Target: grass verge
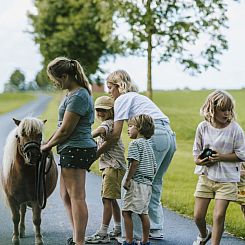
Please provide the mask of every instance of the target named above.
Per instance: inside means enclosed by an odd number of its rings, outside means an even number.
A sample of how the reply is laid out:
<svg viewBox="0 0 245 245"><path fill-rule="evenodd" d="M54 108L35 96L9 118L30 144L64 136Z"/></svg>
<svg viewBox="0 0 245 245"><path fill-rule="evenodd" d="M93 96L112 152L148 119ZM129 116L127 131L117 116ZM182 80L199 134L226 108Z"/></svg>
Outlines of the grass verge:
<svg viewBox="0 0 245 245"><path fill-rule="evenodd" d="M2 114L13 110L18 108L28 102L36 98L36 95L34 94L17 92L15 93L6 93L0 94L0 114Z"/></svg>

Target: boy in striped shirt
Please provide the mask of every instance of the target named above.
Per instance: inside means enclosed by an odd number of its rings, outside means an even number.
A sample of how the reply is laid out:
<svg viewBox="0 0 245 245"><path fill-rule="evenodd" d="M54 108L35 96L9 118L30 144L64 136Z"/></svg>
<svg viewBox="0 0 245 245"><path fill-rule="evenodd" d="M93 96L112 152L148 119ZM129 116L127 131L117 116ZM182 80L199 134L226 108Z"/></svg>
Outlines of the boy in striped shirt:
<svg viewBox="0 0 245 245"><path fill-rule="evenodd" d="M148 213L148 207L150 200L152 189L152 183L156 170L156 162L153 150L148 140L154 133L154 124L153 120L150 116L142 114L143 115L135 116L128 121L128 134L131 139L135 139L129 144L128 155L128 161L129 163L128 168L123 186L126 191L125 195L123 199L122 212L124 220L126 235L126 241L123 242L123 245L136 244L133 240L133 230L132 213L138 214L142 223L143 232L141 244L150 244L149 239L149 235L150 225Z"/></svg>

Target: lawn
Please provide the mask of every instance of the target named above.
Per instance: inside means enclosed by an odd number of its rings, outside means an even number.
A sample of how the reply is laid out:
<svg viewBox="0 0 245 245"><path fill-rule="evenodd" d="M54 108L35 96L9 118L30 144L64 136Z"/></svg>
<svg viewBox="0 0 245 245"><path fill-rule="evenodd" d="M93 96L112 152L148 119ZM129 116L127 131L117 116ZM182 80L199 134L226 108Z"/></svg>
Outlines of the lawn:
<svg viewBox="0 0 245 245"><path fill-rule="evenodd" d="M18 93L6 93L0 94L0 114L2 114L13 110L36 98L35 94L16 92Z"/></svg>
<svg viewBox="0 0 245 245"><path fill-rule="evenodd" d="M176 132L177 138L177 150L164 179L164 189L162 197L162 202L164 206L177 212L185 216L193 217L194 198L193 195L198 177L193 173L195 165L193 161L192 152L192 146L197 125L202 119L199 115L199 110L209 92L211 91L204 90L202 91L172 91L154 92L154 99L155 102L165 114L170 117L172 129ZM228 209L226 220L225 230L237 236L245 238L245 224L239 205L231 203ZM50 103L47 111L44 113L43 118L48 119L46 133L48 138L55 129L57 122L57 108L62 96L61 94L56 94ZM230 91L236 101L238 122L245 130L245 103L244 96L245 90L238 91ZM122 137L124 143L127 149L129 139L126 133L126 125L125 125ZM213 203L212 201L208 214L207 220L210 225L212 222L212 215ZM92 171L99 173L97 162L92 166ZM98 127L98 122L95 122L94 127ZM95 99L100 94L95 94L94 97Z"/></svg>

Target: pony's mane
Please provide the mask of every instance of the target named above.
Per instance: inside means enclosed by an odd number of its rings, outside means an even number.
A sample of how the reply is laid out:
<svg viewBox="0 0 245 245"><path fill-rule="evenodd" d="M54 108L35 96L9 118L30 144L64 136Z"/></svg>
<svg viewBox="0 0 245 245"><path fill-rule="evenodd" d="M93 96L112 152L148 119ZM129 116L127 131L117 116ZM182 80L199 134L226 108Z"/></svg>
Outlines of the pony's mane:
<svg viewBox="0 0 245 245"><path fill-rule="evenodd" d="M31 117L27 117L27 118L22 119L19 125L10 132L6 140L5 146L4 149L2 165L2 181L5 182L15 160L16 155L17 151L17 140L16 136L17 134L20 138L21 136L21 132L25 131L25 134L29 136L34 133L38 133L36 134L42 133L43 127L44 124L42 120L35 118Z"/></svg>

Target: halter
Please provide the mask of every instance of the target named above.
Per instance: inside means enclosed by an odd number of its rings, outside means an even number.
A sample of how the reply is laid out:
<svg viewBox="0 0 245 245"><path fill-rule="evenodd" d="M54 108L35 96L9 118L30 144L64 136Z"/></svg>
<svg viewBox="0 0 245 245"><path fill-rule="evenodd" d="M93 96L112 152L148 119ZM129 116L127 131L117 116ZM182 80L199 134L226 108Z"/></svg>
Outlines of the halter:
<svg viewBox="0 0 245 245"><path fill-rule="evenodd" d="M20 138L17 134L16 137L19 144L18 145L19 152L21 155L25 160L25 162L29 160L30 160L28 155L29 155L30 150L33 149L37 150L39 153L35 156L35 160L36 158L37 162L39 162L41 158L41 154L40 150L41 142L40 143L35 141L30 141L24 144L25 145L20 145Z"/></svg>

